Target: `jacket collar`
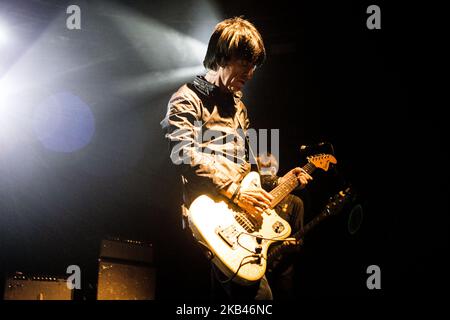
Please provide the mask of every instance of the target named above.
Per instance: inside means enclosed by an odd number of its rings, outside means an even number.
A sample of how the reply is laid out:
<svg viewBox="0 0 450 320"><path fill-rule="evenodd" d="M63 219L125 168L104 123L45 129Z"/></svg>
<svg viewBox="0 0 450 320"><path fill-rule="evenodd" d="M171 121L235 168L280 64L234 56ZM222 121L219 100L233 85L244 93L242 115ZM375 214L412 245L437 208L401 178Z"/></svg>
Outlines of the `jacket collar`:
<svg viewBox="0 0 450 320"><path fill-rule="evenodd" d="M240 100L242 97L242 93L241 91L234 93L223 93L218 86L207 81L203 75L199 75L194 78L194 79L193 83L196 89L206 96L211 97L215 96L218 97L226 98L228 96L230 99L231 97L236 101Z"/></svg>

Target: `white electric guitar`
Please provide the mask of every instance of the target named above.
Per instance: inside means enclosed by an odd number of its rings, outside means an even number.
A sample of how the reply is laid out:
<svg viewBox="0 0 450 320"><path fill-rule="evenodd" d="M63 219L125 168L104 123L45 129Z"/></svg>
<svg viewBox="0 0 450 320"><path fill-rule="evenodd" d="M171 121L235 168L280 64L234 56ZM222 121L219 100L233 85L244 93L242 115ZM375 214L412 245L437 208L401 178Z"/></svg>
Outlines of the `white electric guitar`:
<svg viewBox="0 0 450 320"><path fill-rule="evenodd" d="M290 225L275 212L274 207L298 186L298 179L294 174L289 173L284 176L284 182L270 192L274 199L271 203L270 208L265 210L257 219L252 216L226 198L221 196L216 198L206 195L202 195L195 199L190 206L188 215L189 225L194 236L202 245L207 247L212 261L230 280L246 285L254 283L264 276L267 264L267 254L269 246L273 243L288 238L291 232ZM337 161L334 156L327 154L319 154L308 158L308 163L302 168L310 174L317 168L327 171L331 162L336 165ZM261 187L259 173L251 172L244 177L241 183L241 190L253 186Z"/></svg>

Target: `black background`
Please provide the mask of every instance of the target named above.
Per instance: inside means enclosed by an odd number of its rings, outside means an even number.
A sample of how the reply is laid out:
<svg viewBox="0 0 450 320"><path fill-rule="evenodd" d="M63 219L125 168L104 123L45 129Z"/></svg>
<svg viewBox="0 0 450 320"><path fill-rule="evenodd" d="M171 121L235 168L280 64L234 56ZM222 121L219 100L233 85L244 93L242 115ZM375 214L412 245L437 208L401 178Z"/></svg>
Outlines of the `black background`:
<svg viewBox="0 0 450 320"><path fill-rule="evenodd" d="M308 189L300 193L307 206L309 217L320 211L327 199L346 184L351 183L358 192L358 202L363 206L364 216L360 230L351 236L346 229L347 212L324 223L311 233L300 257L297 299L305 296L354 295L363 296L434 295L447 286L445 254L448 250L448 210L445 202L448 197L448 172L444 158L447 148L443 138L444 118L426 90L431 81L429 74L435 61L429 26L423 22L437 9L423 6L349 1L331 3L278 1L274 2L238 1L215 1L220 18L242 15L254 23L263 36L268 54L267 60L245 89L245 100L253 128L280 128L280 161L282 173L305 162L305 155L299 152L300 145L327 141L333 144L339 166L327 173L318 172ZM101 48L126 49L113 59L65 74L60 82L71 83L71 89L87 101L96 101L91 105L97 124L93 145L78 152L87 159L118 173L111 175L89 174L82 170L87 165L73 160L77 155L59 155L45 149L37 143L30 147L40 160L32 179L26 182L10 160L4 158L1 169L0 226L1 271L4 276L16 270L32 274L63 274L70 263L80 265L84 273L82 296L88 299L95 297L98 249L101 239L110 236L154 242L157 271L157 298L161 300L192 300L208 298L209 272L207 263L199 251L182 232L179 218L180 184L167 155L167 146L158 122L164 117L169 96L181 83L147 94L124 96L111 94L111 80L157 70L164 72L159 65L143 67L143 62L130 49L132 45L108 23L101 11L88 2L78 2L83 11L83 30L77 33L62 31L70 40L71 49L87 59L101 55ZM122 5L184 33L204 21L200 14L193 18L182 13L199 5L195 1L166 2L128 1ZM39 1L4 3L10 20L27 28L30 44L45 28L48 22L66 8L63 2ZM381 30L368 30L366 8L371 4L379 4L382 14ZM380 266L382 274L382 290L368 290L366 268L373 264ZM56 81L41 92L23 92L41 97L60 88ZM4 60L13 63L20 55L10 55Z"/></svg>

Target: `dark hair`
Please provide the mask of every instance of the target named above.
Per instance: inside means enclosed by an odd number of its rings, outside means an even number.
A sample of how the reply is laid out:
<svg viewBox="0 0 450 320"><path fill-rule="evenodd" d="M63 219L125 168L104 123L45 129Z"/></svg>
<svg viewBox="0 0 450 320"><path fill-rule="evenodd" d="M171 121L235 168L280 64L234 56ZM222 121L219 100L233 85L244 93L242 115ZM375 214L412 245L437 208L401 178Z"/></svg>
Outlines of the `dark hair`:
<svg viewBox="0 0 450 320"><path fill-rule="evenodd" d="M208 44L207 52L204 59L203 64L207 69L213 70L217 70L219 66L224 66L230 59L235 58L243 59L259 67L264 62L266 55L262 37L253 24L243 18L235 17L223 21L217 24L211 37Z"/></svg>

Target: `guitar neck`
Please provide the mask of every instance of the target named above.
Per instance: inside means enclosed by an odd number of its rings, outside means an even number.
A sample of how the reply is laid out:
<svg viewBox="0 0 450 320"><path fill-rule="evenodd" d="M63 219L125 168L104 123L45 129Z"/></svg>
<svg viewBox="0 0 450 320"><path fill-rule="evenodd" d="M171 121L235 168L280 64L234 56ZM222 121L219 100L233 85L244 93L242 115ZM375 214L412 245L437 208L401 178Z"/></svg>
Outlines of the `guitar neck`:
<svg viewBox="0 0 450 320"><path fill-rule="evenodd" d="M292 235L293 239L300 240L299 246L300 245L302 244L304 235L307 233L332 213L330 211L328 204L325 209L311 221L301 230ZM271 251L269 252L267 256L267 260L270 262L271 261L281 254L283 251L287 249L286 245L283 244L278 246L272 247Z"/></svg>
<svg viewBox="0 0 450 320"><path fill-rule="evenodd" d="M287 173L283 178L284 182L280 184L269 193L274 197L271 203L270 207L273 208L289 194L299 185L298 180L295 174L291 173ZM316 168L312 163L307 163L303 168L308 174L312 174Z"/></svg>

